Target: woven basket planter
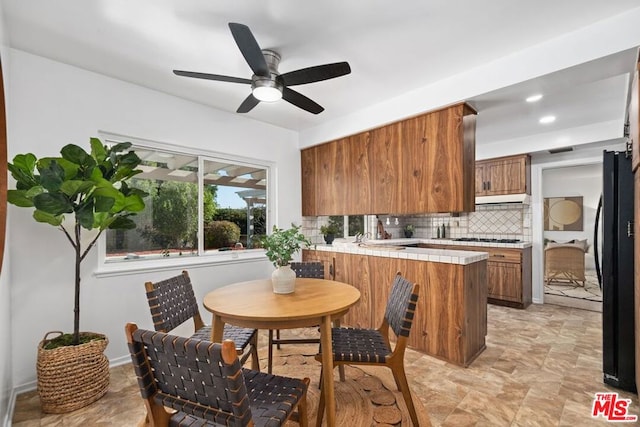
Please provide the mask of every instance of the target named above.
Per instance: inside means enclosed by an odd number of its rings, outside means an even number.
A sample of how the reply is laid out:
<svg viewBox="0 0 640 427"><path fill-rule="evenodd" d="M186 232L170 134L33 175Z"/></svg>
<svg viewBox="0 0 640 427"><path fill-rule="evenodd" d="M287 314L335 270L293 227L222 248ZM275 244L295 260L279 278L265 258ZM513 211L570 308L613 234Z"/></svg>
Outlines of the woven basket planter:
<svg viewBox="0 0 640 427"><path fill-rule="evenodd" d="M80 336L95 335L105 338L74 346L66 346L53 349L44 349L45 345L50 341L49 334L56 333L63 334L62 332L48 332L38 346L37 365L37 387L41 403L42 411L46 413L64 413L73 411L86 406L97 400L107 392L109 384L109 362L104 353L108 343L106 336L87 332L81 332Z"/></svg>

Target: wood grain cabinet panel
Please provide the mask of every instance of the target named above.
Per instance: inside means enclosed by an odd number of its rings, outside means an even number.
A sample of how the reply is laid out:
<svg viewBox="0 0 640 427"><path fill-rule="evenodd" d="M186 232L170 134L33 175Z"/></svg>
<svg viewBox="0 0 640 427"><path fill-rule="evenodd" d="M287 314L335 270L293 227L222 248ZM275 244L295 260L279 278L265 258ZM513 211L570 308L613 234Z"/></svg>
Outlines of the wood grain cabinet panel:
<svg viewBox="0 0 640 427"><path fill-rule="evenodd" d="M427 146L427 156L423 159L418 159L424 161L424 171L427 175L426 182L428 187L421 190L426 193L427 201L426 205L430 212L450 212L473 211L476 207L473 193L474 183L473 167L475 162L475 142L471 145L469 135L475 135L475 112L465 105L461 104L456 106L422 116L424 122L424 134Z"/></svg>
<svg viewBox="0 0 640 427"><path fill-rule="evenodd" d="M341 324L361 328L378 328L373 323L372 307L374 307L374 300L371 285L368 256L351 254L335 253L335 280L350 284L355 287L360 291L361 295L359 302L352 306L343 319Z"/></svg>
<svg viewBox="0 0 640 427"><path fill-rule="evenodd" d="M516 302L522 302L522 284L521 264L498 262L491 262L487 269L488 271L488 294L493 298L506 300Z"/></svg>
<svg viewBox="0 0 640 427"><path fill-rule="evenodd" d="M328 215L335 214L343 210L347 204L350 195L348 191L349 185L347 156L348 150L348 139L342 139L317 146L317 161L316 161L318 172L316 180L317 185L316 192L316 215Z"/></svg>
<svg viewBox="0 0 640 427"><path fill-rule="evenodd" d="M428 244L421 247L431 248L485 252L489 254L487 261L487 293L488 302L499 305L504 305L517 308L527 308L532 302L532 248L506 248L471 246L449 245L440 245Z"/></svg>
<svg viewBox="0 0 640 427"><path fill-rule="evenodd" d="M475 162L475 111L466 104L462 103L317 146L315 164L311 158L313 153L305 153L301 160L304 193L316 182L315 197L312 191L302 195L304 215L389 214L408 214L434 212L470 212L475 210L473 166Z"/></svg>
<svg viewBox="0 0 640 427"><path fill-rule="evenodd" d="M317 196L316 191L318 187L317 179L318 175L317 164L317 155L318 147L312 147L301 151L301 167L302 211L302 216L311 216L317 213L316 201Z"/></svg>
<svg viewBox="0 0 640 427"><path fill-rule="evenodd" d="M420 285L419 297L408 345L415 349L459 365L468 366L485 348L487 300L487 265L485 261L467 265L436 263L403 259L319 251L303 250L303 260L326 258L335 260L335 280L350 284L361 291L361 299L342 319L342 326L377 328L382 322L394 277L398 271L407 279Z"/></svg>
<svg viewBox="0 0 640 427"><path fill-rule="evenodd" d="M476 162L475 171L475 180L476 196L482 196L530 193L530 156L526 155L519 155Z"/></svg>
<svg viewBox="0 0 640 427"><path fill-rule="evenodd" d="M403 190L405 183L402 177L402 123L394 123L371 131L371 140L369 148L369 157L371 165L372 188L370 213L382 213L401 212L405 194Z"/></svg>
<svg viewBox="0 0 640 427"><path fill-rule="evenodd" d="M328 280L334 280L335 264L334 252L319 251L311 250L304 250L302 254L302 261L318 261L323 263L324 271L324 278Z"/></svg>
<svg viewBox="0 0 640 427"><path fill-rule="evenodd" d="M348 137L347 148L343 162L347 179L347 186L346 190L348 194L346 202L343 206L341 213L351 215L362 215L371 213L372 198L371 194L372 190L372 183L371 166L372 160L370 156L370 132L365 132Z"/></svg>

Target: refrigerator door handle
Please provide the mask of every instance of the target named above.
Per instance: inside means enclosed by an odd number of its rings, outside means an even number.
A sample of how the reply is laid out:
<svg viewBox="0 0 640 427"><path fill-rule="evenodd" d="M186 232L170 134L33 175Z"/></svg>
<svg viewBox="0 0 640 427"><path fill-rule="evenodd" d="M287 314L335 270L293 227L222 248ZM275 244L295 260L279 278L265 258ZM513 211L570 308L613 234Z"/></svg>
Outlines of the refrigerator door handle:
<svg viewBox="0 0 640 427"><path fill-rule="evenodd" d="M599 226L601 215L603 199L602 194L599 199L596 211L594 231L594 259L597 277L599 285L600 290L602 290L602 274L600 266L599 256L598 235Z"/></svg>

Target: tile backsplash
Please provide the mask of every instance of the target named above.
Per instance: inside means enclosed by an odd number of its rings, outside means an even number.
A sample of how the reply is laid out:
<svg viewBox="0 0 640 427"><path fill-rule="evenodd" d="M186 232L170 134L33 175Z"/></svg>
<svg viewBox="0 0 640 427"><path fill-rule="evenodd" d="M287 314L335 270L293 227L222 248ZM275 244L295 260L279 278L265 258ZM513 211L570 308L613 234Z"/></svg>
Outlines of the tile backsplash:
<svg viewBox="0 0 640 427"><path fill-rule="evenodd" d="M503 204L477 205L476 212L455 214L446 213L440 214L426 214L406 216L383 215L379 216L372 215L368 216L368 226L374 237L378 220L382 222L384 229L394 238L404 237L403 227L411 223L415 229L412 237L421 238L437 238L437 228L444 224L446 229L446 237L454 238L465 237L506 239L518 239L524 241L532 241L532 218L530 205L510 203ZM305 234L310 237L313 243L323 243L323 238L319 231L320 226L327 223L328 217L304 217L302 223Z"/></svg>

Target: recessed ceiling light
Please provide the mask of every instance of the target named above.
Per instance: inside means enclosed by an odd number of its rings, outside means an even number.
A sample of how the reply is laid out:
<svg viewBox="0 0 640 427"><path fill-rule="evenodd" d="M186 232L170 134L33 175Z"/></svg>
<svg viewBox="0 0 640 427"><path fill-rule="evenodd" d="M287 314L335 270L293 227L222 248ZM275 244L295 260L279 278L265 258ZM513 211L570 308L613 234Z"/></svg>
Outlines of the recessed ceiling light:
<svg viewBox="0 0 640 427"><path fill-rule="evenodd" d="M547 116L545 116L541 118L540 117L539 123L544 124L548 124L553 123L556 119L556 117L551 115Z"/></svg>
<svg viewBox="0 0 640 427"><path fill-rule="evenodd" d="M535 102L539 101L544 96L541 94L535 94L526 98L526 102L532 103Z"/></svg>

